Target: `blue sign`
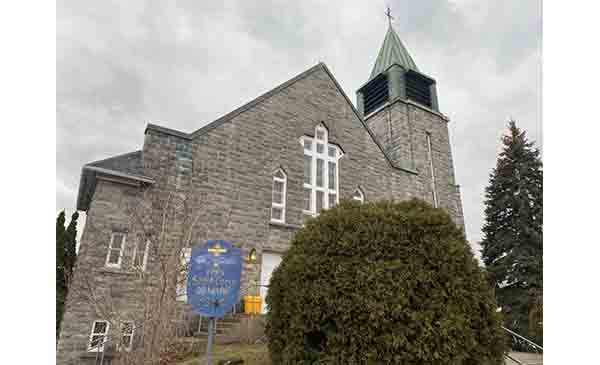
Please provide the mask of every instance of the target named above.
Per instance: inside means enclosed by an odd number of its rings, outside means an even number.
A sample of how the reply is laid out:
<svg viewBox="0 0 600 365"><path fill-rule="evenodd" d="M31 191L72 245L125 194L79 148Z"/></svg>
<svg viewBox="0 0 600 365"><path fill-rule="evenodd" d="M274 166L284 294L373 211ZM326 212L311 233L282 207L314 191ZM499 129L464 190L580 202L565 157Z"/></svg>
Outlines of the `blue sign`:
<svg viewBox="0 0 600 365"><path fill-rule="evenodd" d="M193 247L190 261L187 284L187 294L188 302L196 312L205 317L223 317L228 310L237 302L240 290L240 283L242 264L241 253L239 248L232 247L230 242L222 240L208 240L206 245Z"/></svg>

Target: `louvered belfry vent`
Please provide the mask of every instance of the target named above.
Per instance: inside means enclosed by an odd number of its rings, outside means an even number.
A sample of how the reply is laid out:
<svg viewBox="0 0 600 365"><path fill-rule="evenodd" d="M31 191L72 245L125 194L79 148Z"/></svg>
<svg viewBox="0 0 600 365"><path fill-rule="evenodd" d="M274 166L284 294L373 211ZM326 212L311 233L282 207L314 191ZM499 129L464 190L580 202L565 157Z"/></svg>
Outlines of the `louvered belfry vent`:
<svg viewBox="0 0 600 365"><path fill-rule="evenodd" d="M432 107L432 99L430 87L433 81L419 73L410 70L405 74L406 86L406 94L407 98L423 105L430 107Z"/></svg>
<svg viewBox="0 0 600 365"><path fill-rule="evenodd" d="M380 75L371 80L368 84L363 87L362 92L364 96L364 114L366 115L373 111L383 104L388 101L389 94L388 87L388 82L386 74L380 74Z"/></svg>

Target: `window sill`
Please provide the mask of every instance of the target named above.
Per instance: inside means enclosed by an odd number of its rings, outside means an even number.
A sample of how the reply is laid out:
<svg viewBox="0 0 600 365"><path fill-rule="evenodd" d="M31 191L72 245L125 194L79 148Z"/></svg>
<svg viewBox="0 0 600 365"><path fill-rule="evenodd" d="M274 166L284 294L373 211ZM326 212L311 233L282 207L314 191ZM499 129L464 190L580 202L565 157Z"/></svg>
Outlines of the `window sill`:
<svg viewBox="0 0 600 365"><path fill-rule="evenodd" d="M86 351L81 354L80 358L85 359L91 359L96 358L97 355L99 359L102 355L102 351L90 351L86 349ZM113 350L105 349L104 358L107 359L111 359L115 357L116 355Z"/></svg>
<svg viewBox="0 0 600 365"><path fill-rule="evenodd" d="M129 275L135 275L140 273L138 271L128 270L120 268L110 267L103 267L98 270L98 271L104 273L116 274Z"/></svg>
<svg viewBox="0 0 600 365"><path fill-rule="evenodd" d="M286 228L291 229L298 229L302 228L302 226L286 223L274 221L269 221L269 225L273 226Z"/></svg>

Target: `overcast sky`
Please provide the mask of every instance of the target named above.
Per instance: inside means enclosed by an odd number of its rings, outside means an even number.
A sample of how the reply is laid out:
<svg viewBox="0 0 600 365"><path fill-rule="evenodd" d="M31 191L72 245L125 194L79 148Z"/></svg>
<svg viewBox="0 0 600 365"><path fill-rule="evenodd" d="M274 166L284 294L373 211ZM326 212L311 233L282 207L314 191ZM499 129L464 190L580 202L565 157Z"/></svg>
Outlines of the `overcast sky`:
<svg viewBox="0 0 600 365"><path fill-rule="evenodd" d="M510 116L542 147L541 88L541 0L498 0L292 1L70 1L58 0L57 5L57 158L56 199L57 209L74 210L81 168L85 163L141 149L145 124L153 123L188 132L195 130L321 61L325 62L348 95L355 101L354 91L367 80L387 29L386 6L391 6L394 26L421 71L437 80L440 111L448 115L457 181L461 186L468 240L474 243L481 239L484 189L500 148L500 139Z"/></svg>

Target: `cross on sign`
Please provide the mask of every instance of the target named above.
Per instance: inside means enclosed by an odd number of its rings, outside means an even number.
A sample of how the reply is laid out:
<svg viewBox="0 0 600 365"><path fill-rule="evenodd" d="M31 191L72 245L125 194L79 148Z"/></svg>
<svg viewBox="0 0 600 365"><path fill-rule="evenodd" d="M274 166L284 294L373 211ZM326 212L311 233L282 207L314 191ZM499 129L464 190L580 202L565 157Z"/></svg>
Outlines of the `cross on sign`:
<svg viewBox="0 0 600 365"><path fill-rule="evenodd" d="M218 256L222 253L228 252L227 251L227 250L221 247L219 243L216 243L215 245L209 248L208 247L208 252L212 253L214 256Z"/></svg>

